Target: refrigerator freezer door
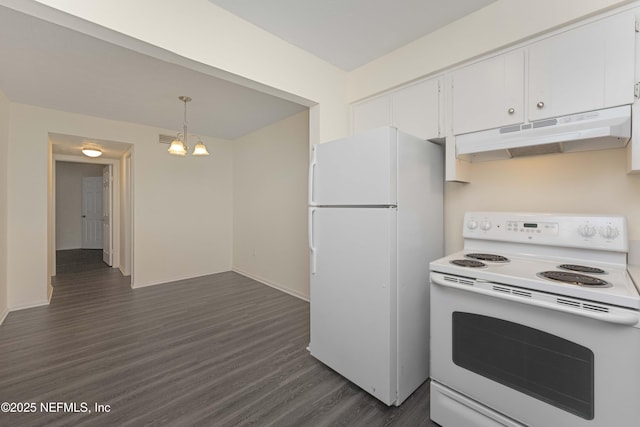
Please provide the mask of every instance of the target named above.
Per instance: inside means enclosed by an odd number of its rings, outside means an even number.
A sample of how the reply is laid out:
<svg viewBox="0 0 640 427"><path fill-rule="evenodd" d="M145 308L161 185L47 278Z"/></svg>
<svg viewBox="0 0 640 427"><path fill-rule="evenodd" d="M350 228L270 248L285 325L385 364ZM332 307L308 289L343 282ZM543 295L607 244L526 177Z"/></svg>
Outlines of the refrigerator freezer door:
<svg viewBox="0 0 640 427"><path fill-rule="evenodd" d="M397 399L396 302L396 223L397 211L393 208L313 208L311 231L315 253L315 274L311 275L310 299L311 303L311 335L310 350L312 355L389 406Z"/></svg>
<svg viewBox="0 0 640 427"><path fill-rule="evenodd" d="M369 131L343 139L314 145L313 159L310 166L309 183L309 205L397 205L397 129L389 127L385 127Z"/></svg>

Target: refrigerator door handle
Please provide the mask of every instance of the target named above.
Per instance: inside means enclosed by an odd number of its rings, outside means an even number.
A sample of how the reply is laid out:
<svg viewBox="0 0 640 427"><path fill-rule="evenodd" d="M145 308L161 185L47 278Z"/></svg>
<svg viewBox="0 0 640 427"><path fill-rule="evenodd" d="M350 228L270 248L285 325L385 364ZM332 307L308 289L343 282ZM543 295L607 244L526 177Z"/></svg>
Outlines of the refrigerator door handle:
<svg viewBox="0 0 640 427"><path fill-rule="evenodd" d="M317 163L316 158L315 147L312 151L312 159L309 167L308 190L308 204L312 206L314 202L313 197L314 184L315 174L315 167Z"/></svg>
<svg viewBox="0 0 640 427"><path fill-rule="evenodd" d="M308 231L309 247L311 254L311 274L316 274L316 249L314 243L314 226L313 228L314 213L316 209L312 207L309 210L308 227Z"/></svg>

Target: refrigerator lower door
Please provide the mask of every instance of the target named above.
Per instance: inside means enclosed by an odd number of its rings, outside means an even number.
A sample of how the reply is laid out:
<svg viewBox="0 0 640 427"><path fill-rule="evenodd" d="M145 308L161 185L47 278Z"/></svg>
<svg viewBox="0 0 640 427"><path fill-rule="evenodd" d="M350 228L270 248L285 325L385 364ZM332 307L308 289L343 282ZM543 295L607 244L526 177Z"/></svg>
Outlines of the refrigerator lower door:
<svg viewBox="0 0 640 427"><path fill-rule="evenodd" d="M397 208L335 208L323 207L310 209L310 238L312 242L315 271L311 276L310 300L311 320L311 331L310 350L312 355L389 406L397 402L397 355L396 344L397 322L396 226Z"/></svg>

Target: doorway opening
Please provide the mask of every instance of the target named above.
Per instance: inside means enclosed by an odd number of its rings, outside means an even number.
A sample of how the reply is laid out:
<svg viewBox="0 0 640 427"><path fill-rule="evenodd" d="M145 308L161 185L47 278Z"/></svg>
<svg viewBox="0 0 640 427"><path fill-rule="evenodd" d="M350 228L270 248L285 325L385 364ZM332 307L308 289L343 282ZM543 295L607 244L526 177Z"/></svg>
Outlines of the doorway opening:
<svg viewBox="0 0 640 427"><path fill-rule="evenodd" d="M113 263L112 257L111 216L111 200L113 192L111 185L112 165L62 161L56 161L55 167L56 181L56 224L56 275L86 271L112 267Z"/></svg>
<svg viewBox="0 0 640 427"><path fill-rule="evenodd" d="M84 138L55 134L50 134L51 157L49 219L49 276L51 280L48 291L49 300L53 294L53 283L60 283L58 276L89 272L100 272L125 276L133 284L132 237L132 155L133 149L131 144L100 141L102 147L112 147L102 150L108 155L98 158L89 158L75 153L80 151L76 144Z"/></svg>

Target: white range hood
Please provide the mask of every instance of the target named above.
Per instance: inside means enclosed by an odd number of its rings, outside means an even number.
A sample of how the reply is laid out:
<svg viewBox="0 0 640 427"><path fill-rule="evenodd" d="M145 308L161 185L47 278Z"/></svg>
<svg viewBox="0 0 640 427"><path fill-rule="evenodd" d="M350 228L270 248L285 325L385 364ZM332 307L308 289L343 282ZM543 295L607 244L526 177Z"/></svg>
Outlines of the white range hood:
<svg viewBox="0 0 640 427"><path fill-rule="evenodd" d="M456 136L456 155L460 158L473 161L494 160L553 153L619 148L625 147L631 136L631 105L617 107L548 119Z"/></svg>

